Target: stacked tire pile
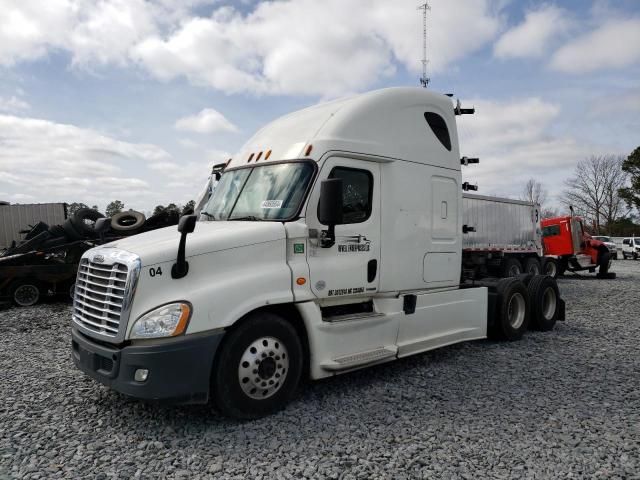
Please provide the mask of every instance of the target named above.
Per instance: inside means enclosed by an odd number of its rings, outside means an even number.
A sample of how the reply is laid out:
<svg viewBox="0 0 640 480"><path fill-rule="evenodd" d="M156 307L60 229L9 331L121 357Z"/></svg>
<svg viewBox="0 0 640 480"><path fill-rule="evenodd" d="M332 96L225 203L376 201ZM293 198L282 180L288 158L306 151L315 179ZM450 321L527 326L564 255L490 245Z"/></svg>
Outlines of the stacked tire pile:
<svg viewBox="0 0 640 480"><path fill-rule="evenodd" d="M43 222L36 223L27 230L24 240L12 246L0 254L0 304L4 305L3 298L18 306L30 306L38 303L43 296L63 294L72 297L78 265L82 254L93 246L116 240L123 237L178 224L179 212L164 211L147 219L143 213L131 210L115 214L108 219L108 228L96 231L96 222L105 216L94 209L84 208L76 212L62 224L50 226Z"/></svg>

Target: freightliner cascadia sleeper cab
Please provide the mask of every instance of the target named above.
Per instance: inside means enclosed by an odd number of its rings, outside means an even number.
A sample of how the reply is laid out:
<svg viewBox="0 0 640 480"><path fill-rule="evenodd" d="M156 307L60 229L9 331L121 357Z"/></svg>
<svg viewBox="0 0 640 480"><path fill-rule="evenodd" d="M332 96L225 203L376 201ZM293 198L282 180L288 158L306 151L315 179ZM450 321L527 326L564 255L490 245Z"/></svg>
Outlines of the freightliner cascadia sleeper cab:
<svg viewBox="0 0 640 480"><path fill-rule="evenodd" d="M542 275L472 283L460 280L463 236L461 168L454 107L449 97L418 88L390 88L316 106L283 117L262 128L230 161L199 216L182 217L179 228L166 228L120 240L88 251L83 257L77 279L72 321L72 354L78 368L112 389L142 399L204 403L211 398L225 415L251 419L272 412L287 404L302 377L318 379L460 342L492 336L514 341L529 327L548 331L565 313L555 280Z"/></svg>

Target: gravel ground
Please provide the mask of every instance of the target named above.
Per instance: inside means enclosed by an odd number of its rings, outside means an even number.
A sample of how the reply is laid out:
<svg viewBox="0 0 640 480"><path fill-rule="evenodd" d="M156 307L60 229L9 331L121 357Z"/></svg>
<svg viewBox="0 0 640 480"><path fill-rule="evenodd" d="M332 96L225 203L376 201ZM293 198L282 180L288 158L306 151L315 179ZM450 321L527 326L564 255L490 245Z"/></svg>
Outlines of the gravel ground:
<svg viewBox="0 0 640 480"><path fill-rule="evenodd" d="M292 404L279 414L258 421L240 422L224 419L206 407L173 407L144 404L107 390L75 369L70 358L69 305L55 304L0 312L0 478L398 478L640 478L640 304L638 297L640 262L616 261L614 269L618 274L616 281L600 280L591 275L570 276L558 282L567 304L567 320L548 333L531 333L515 344L481 341L458 345L305 386Z"/></svg>

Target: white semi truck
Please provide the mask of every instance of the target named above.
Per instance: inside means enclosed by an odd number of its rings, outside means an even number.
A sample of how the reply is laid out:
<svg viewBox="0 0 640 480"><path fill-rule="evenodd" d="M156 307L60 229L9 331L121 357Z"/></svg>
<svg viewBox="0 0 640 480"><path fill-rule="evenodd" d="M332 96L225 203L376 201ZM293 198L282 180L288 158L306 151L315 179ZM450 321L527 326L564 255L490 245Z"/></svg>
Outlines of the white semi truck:
<svg viewBox="0 0 640 480"><path fill-rule="evenodd" d="M79 267L72 319L72 354L78 368L117 391L143 399L204 403L211 397L225 415L252 419L284 407L302 378L320 379L459 342L492 337L515 341L530 327L549 331L565 313L555 280L544 275L477 282L461 281L463 230L461 168L454 106L448 97L417 88L390 88L320 105L287 115L262 128L228 163L212 195L197 216L183 216L178 229L166 228L120 240L86 252Z"/></svg>

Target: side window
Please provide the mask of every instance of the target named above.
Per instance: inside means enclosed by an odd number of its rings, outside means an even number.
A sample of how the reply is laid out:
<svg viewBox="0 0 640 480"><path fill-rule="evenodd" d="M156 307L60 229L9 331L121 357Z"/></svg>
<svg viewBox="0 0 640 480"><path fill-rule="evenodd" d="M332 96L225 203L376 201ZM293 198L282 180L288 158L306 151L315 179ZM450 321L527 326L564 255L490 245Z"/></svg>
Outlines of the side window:
<svg viewBox="0 0 640 480"><path fill-rule="evenodd" d="M549 226L543 227L542 232L543 237L546 237L560 235L560 229L559 225L553 225Z"/></svg>
<svg viewBox="0 0 640 480"><path fill-rule="evenodd" d="M629 239L624 239L623 242L624 245L629 245L630 243Z"/></svg>
<svg viewBox="0 0 640 480"><path fill-rule="evenodd" d="M445 120L441 116L436 113L430 112L425 112L424 116L429 126L442 145L450 152L452 148L451 144L450 135Z"/></svg>
<svg viewBox="0 0 640 480"><path fill-rule="evenodd" d="M365 221L370 217L372 209L373 179L371 172L365 170L342 167L336 167L329 173L329 178L341 178L343 181L343 224L347 224L360 223Z"/></svg>

